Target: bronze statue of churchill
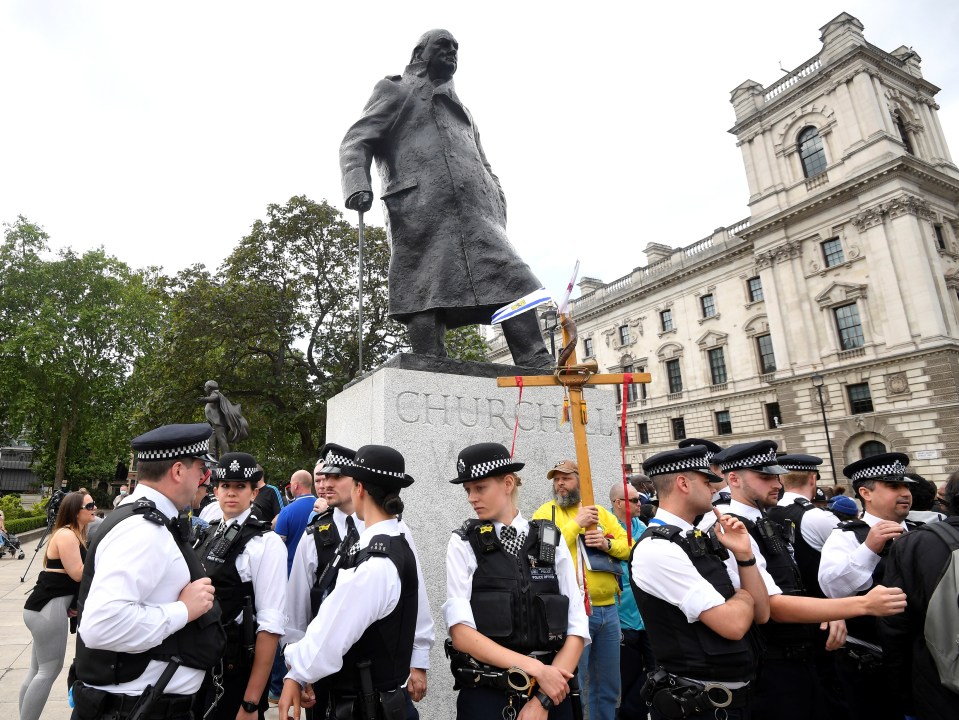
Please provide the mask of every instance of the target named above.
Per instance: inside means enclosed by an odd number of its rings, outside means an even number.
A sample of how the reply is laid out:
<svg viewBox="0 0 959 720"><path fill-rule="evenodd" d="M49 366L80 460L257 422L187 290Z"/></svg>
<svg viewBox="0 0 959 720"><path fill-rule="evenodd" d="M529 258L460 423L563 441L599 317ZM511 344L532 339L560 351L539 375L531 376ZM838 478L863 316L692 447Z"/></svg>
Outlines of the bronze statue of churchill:
<svg viewBox="0 0 959 720"><path fill-rule="evenodd" d="M447 30L431 30L421 37L403 74L379 80L360 118L348 131L340 147L341 178L348 209L368 211L373 199L370 174L371 161L375 158L380 176L386 222L391 244L389 279L389 313L407 326L414 354L446 356L443 339L446 329L471 324L488 324L494 311L543 286L506 238L506 199L483 150L475 121L456 94L452 79L457 67L458 42ZM503 322L503 331L516 365L546 368L554 363L543 342L534 312L527 312Z"/></svg>

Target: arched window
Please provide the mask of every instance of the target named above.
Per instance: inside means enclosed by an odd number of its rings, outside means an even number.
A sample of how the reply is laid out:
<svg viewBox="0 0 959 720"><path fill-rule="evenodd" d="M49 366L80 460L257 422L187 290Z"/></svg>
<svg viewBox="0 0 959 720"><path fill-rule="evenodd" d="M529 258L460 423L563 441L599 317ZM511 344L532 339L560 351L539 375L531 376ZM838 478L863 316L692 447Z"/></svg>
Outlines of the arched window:
<svg viewBox="0 0 959 720"><path fill-rule="evenodd" d="M822 139L816 128L810 126L806 128L799 134L798 141L799 152L805 178L813 178L826 170L826 159Z"/></svg>
<svg viewBox="0 0 959 720"><path fill-rule="evenodd" d="M860 455L862 459L875 456L887 452L887 450L884 444L878 441L872 440L863 443L860 447Z"/></svg>
<svg viewBox="0 0 959 720"><path fill-rule="evenodd" d="M907 152L912 155L915 155L912 145L907 133L902 117L899 112L894 112L893 117L894 123Z"/></svg>

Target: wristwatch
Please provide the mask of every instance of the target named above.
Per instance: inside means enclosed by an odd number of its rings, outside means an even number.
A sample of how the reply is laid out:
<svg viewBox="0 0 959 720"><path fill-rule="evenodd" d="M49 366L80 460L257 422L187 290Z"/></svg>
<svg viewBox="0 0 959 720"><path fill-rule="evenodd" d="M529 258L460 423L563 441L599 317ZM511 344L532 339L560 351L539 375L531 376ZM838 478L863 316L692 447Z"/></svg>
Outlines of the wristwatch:
<svg viewBox="0 0 959 720"><path fill-rule="evenodd" d="M248 713L257 713L259 708L257 703L244 700L241 702L241 706L244 711Z"/></svg>
<svg viewBox="0 0 959 720"><path fill-rule="evenodd" d="M552 701L548 695L541 690L536 692L536 697L539 701L541 705L544 709L548 711L552 709L554 705Z"/></svg>

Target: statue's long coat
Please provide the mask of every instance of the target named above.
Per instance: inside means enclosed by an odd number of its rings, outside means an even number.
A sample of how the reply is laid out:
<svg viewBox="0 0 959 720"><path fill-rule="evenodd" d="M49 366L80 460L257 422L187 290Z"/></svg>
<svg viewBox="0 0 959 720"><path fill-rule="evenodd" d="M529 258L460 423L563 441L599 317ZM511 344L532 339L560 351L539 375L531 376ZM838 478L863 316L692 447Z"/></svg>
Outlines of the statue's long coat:
<svg viewBox="0 0 959 720"><path fill-rule="evenodd" d="M415 312L444 309L448 327L489 322L492 311L542 287L528 266L520 258L506 236L506 204L502 189L485 156L476 126L468 110L459 102L451 81L434 85L427 76L425 62L410 64L402 76L390 76L378 82L361 118L349 129L339 149L343 188L346 199L358 191L371 191L370 166L375 157L380 176L386 221L392 249L389 273L389 314L400 319Z"/></svg>

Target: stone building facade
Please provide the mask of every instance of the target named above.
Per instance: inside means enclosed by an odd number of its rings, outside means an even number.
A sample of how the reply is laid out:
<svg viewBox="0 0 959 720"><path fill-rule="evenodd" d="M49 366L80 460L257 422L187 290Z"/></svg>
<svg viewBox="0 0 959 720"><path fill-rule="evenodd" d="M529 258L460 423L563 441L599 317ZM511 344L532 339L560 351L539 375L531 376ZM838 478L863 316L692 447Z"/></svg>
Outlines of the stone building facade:
<svg viewBox="0 0 959 720"><path fill-rule="evenodd" d="M627 461L636 469L646 456L673 446L682 436L710 438L724 445L772 437L787 452L809 452L824 457L823 483L833 482L829 450L841 483L841 467L867 454L889 450L909 453L914 471L940 481L959 464L959 177L937 117L936 86L923 78L919 54L904 46L887 53L867 42L860 21L844 12L821 29L821 52L772 87L747 80L731 92L736 121L731 131L741 148L750 192L748 217L682 249L652 243L646 247L647 264L610 283L585 277L571 309L579 331L578 358L595 358L603 371L650 371L653 383L627 394ZM491 361L508 361L509 355L500 335L491 342Z"/></svg>

